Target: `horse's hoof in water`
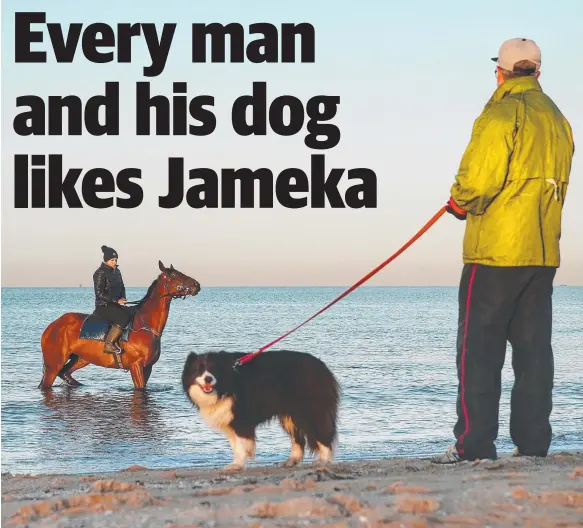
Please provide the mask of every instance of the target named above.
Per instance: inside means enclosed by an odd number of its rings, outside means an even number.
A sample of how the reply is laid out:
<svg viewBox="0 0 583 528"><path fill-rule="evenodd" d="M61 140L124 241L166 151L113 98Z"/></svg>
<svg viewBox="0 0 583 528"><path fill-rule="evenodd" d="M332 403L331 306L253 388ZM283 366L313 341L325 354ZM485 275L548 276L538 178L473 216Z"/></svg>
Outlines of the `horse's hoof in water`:
<svg viewBox="0 0 583 528"><path fill-rule="evenodd" d="M67 385L71 387L76 387L84 385L73 378L73 377L64 375L62 379L64 380Z"/></svg>

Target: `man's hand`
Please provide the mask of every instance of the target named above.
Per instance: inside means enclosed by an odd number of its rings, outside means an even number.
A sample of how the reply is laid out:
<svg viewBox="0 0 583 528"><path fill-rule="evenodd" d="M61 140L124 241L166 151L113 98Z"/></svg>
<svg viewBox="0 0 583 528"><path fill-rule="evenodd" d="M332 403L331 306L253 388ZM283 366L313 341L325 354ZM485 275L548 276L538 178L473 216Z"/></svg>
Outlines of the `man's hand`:
<svg viewBox="0 0 583 528"><path fill-rule="evenodd" d="M118 300L118 304L123 305L125 305L127 302L128 301L124 298Z"/></svg>
<svg viewBox="0 0 583 528"><path fill-rule="evenodd" d="M466 220L467 212L460 208L455 202L451 196L446 205L446 211L454 216L460 220Z"/></svg>

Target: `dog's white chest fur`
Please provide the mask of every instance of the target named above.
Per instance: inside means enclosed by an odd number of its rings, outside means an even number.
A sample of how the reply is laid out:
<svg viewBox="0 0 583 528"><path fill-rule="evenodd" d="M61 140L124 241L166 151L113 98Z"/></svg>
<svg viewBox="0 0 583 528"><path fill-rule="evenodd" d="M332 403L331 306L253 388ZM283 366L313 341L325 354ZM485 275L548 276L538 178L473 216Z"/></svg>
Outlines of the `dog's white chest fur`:
<svg viewBox="0 0 583 528"><path fill-rule="evenodd" d="M222 399L215 404L207 407L200 408L200 413L203 419L212 427L223 430L230 425L234 417L232 409L233 407L233 400L230 396Z"/></svg>
<svg viewBox="0 0 583 528"><path fill-rule="evenodd" d="M233 397L227 397L219 399L215 393L211 394L206 394L196 385L192 385L189 390L189 395L192 400L199 408L199 412L204 421L210 426L217 429L222 430L228 427L234 418L233 411Z"/></svg>

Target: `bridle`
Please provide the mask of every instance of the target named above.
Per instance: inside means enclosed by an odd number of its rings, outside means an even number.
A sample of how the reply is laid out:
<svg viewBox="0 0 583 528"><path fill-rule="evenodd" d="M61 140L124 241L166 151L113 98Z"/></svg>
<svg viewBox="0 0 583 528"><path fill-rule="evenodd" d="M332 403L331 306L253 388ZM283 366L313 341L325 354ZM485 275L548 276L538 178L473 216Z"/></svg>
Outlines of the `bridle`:
<svg viewBox="0 0 583 528"><path fill-rule="evenodd" d="M193 295L195 291L189 287L183 285L182 283L177 286L175 292L171 292L168 286L167 278L173 278L172 276L174 272L170 272L169 274L163 273L161 278L165 279L164 284L164 289L166 293L159 296L159 298L171 297L171 299L184 299L190 295ZM138 301L129 301L124 304L128 305L136 305L142 302L144 300L142 299Z"/></svg>
<svg viewBox="0 0 583 528"><path fill-rule="evenodd" d="M176 287L177 291L171 292L168 283L168 278L173 278L174 271L169 273L163 273L162 277L164 280L164 288L165 292L157 298L171 297L171 300L181 298L183 300L190 295L194 295L196 290L186 286L181 283ZM157 332L146 325L142 314L139 318L142 324L142 328L130 329L133 331L138 331L145 330L151 332L157 337L161 337L161 333ZM132 301L125 304L138 304L142 301Z"/></svg>
<svg viewBox="0 0 583 528"><path fill-rule="evenodd" d="M167 278L172 278L174 272L170 272L167 276L165 272L162 276L165 280L164 282L164 286L166 293L161 295L160 298L169 297L172 299L177 299L181 298L183 300L188 296L195 293L193 289L192 291L190 287L185 286L181 283L176 287L176 292L170 292L168 284Z"/></svg>

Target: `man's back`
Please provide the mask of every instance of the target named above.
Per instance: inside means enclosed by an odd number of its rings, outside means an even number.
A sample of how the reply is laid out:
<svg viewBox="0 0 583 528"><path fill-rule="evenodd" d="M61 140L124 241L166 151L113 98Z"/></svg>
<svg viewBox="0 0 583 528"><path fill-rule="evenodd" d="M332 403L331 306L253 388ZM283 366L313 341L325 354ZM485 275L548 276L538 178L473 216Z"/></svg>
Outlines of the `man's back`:
<svg viewBox="0 0 583 528"><path fill-rule="evenodd" d="M463 251L464 262L500 266L547 266L558 267L560 263L559 245L562 208L567 191L574 147L571 127L556 105L543 91L535 77L519 77L505 82L498 88L475 123L471 141L462 161L451 195L459 206L469 212Z"/></svg>

